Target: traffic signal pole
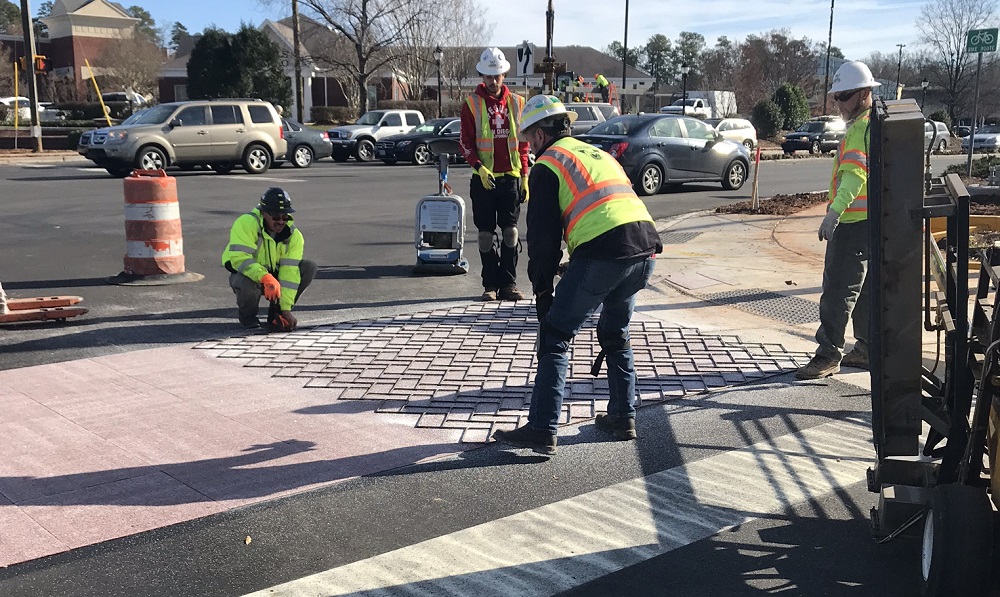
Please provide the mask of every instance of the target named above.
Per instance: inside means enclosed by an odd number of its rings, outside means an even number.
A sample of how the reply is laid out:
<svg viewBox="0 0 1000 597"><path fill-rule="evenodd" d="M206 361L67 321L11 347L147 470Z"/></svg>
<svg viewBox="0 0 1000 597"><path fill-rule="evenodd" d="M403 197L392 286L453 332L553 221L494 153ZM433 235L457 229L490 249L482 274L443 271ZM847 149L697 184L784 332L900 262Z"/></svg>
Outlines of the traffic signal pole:
<svg viewBox="0 0 1000 597"><path fill-rule="evenodd" d="M35 37L29 4L29 0L21 0L21 10L22 24L25 48L25 70L28 82L30 119L31 125L31 135L34 141L33 152L38 153L42 151L42 138L38 108L35 56Z"/></svg>

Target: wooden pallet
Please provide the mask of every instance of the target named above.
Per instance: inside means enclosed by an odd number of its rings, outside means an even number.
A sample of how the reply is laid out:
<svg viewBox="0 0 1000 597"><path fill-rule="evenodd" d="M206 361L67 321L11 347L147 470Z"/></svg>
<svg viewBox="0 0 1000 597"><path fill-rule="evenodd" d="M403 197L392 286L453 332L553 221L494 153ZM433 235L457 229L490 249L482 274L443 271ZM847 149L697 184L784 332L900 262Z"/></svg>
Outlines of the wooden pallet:
<svg viewBox="0 0 1000 597"><path fill-rule="evenodd" d="M26 321L55 320L63 321L69 318L87 313L89 309L74 306L83 301L83 298L78 296L55 296L51 297L36 297L16 299L7 298L8 313L0 316L0 324Z"/></svg>

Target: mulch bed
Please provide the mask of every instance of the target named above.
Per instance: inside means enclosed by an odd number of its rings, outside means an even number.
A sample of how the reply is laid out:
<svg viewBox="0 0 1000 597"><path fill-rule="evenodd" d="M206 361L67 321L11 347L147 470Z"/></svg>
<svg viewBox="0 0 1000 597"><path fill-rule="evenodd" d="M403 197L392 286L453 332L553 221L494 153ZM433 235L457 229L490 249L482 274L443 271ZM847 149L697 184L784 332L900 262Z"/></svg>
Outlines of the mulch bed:
<svg viewBox="0 0 1000 597"><path fill-rule="evenodd" d="M722 206L716 209L716 213L737 214L784 215L790 215L826 201L827 197L827 192L813 192L813 193L779 194L769 198L762 198L759 202L759 210L753 212L750 200Z"/></svg>

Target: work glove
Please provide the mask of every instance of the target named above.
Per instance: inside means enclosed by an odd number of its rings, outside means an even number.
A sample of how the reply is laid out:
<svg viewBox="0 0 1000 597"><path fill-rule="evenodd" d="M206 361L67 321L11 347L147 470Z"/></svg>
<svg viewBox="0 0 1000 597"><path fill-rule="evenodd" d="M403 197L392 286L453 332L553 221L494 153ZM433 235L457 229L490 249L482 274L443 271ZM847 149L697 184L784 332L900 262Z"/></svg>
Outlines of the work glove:
<svg viewBox="0 0 1000 597"><path fill-rule="evenodd" d="M483 187L488 190L492 190L496 188L495 178L495 174L488 168L481 163L477 171L477 172L481 180Z"/></svg>
<svg viewBox="0 0 1000 597"><path fill-rule="evenodd" d="M269 273L262 277L261 282L263 289L263 293L265 298L270 301L276 301L280 300L281 294L281 288L279 282L272 274Z"/></svg>
<svg viewBox="0 0 1000 597"><path fill-rule="evenodd" d="M839 222L840 214L833 209L829 209L819 228L818 237L820 241L829 240L832 236Z"/></svg>
<svg viewBox="0 0 1000 597"><path fill-rule="evenodd" d="M297 326L297 319L292 315L291 311L282 311L278 317L279 331L293 331Z"/></svg>
<svg viewBox="0 0 1000 597"><path fill-rule="evenodd" d="M519 193L520 199L520 203L523 204L527 202L529 198L528 176L521 177L521 184Z"/></svg>
<svg viewBox="0 0 1000 597"><path fill-rule="evenodd" d="M543 322L553 303L553 296L552 291L547 291L535 296L536 318L539 323Z"/></svg>

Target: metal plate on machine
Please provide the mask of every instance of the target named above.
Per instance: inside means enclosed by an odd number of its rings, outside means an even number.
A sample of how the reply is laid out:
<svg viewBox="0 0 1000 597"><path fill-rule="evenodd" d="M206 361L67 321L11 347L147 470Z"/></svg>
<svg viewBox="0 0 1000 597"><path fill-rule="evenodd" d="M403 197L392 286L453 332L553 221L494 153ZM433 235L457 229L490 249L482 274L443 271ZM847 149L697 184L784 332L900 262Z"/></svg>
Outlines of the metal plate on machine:
<svg viewBox="0 0 1000 597"><path fill-rule="evenodd" d="M454 200L445 198L440 200L424 198L420 205L419 227L420 231L435 232L450 232L458 230L461 224L459 204Z"/></svg>

